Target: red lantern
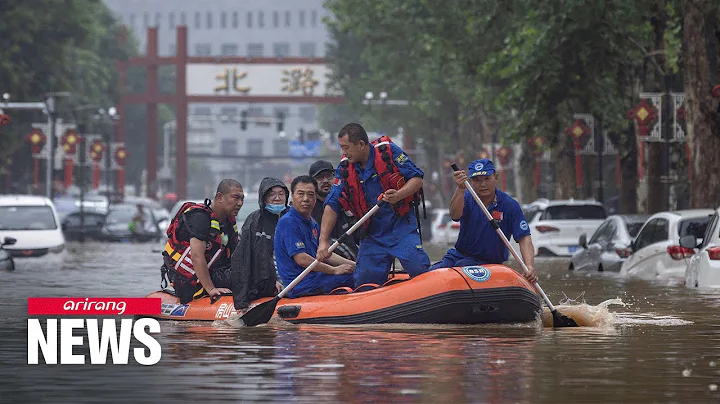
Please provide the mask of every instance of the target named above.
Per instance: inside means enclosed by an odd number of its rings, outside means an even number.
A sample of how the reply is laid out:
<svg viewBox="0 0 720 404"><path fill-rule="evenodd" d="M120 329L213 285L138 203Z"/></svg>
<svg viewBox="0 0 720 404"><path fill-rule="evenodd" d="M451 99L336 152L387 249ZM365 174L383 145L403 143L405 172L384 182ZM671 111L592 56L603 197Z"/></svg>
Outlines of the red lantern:
<svg viewBox="0 0 720 404"><path fill-rule="evenodd" d="M61 140L62 146L65 153L70 154L74 154L77 149L77 145L82 139L80 135L72 129L68 129L63 136Z"/></svg>
<svg viewBox="0 0 720 404"><path fill-rule="evenodd" d="M486 159L490 157L490 155L487 150L483 148L479 151L478 156L481 159Z"/></svg>
<svg viewBox="0 0 720 404"><path fill-rule="evenodd" d="M540 136L534 136L536 137L531 137L528 141L529 145L532 147L534 154L539 155L543 154L543 148L545 144L545 138L544 138Z"/></svg>
<svg viewBox="0 0 720 404"><path fill-rule="evenodd" d="M36 154L40 152L40 150L47 140L47 138L43 132L39 129L33 129L33 131L25 136L24 140L31 145L33 154Z"/></svg>
<svg viewBox="0 0 720 404"><path fill-rule="evenodd" d="M89 147L89 152L91 159L95 162L99 162L102 160L103 154L106 149L105 144L99 140L95 140Z"/></svg>
<svg viewBox="0 0 720 404"><path fill-rule="evenodd" d="M681 107L677 109L676 113L676 117L677 121L685 121L686 117L686 111L684 107Z"/></svg>
<svg viewBox="0 0 720 404"><path fill-rule="evenodd" d="M506 166L509 164L513 154L513 149L507 146L502 146L496 152L499 160L502 166Z"/></svg>
<svg viewBox="0 0 720 404"><path fill-rule="evenodd" d="M590 132L590 129L580 120L575 120L574 124L569 127L565 131L567 135L572 137L574 141L579 144L579 140L584 136Z"/></svg>
<svg viewBox="0 0 720 404"><path fill-rule="evenodd" d="M712 95L717 98L720 98L720 84L716 85L715 85L712 91Z"/></svg>
<svg viewBox="0 0 720 404"><path fill-rule="evenodd" d="M4 114L0 114L0 125L7 125L11 123L11 119L9 115Z"/></svg>
<svg viewBox="0 0 720 404"><path fill-rule="evenodd" d="M126 148L121 146L121 147L117 148L115 152L114 156L116 163L120 166L124 166L125 164L126 159L128 155Z"/></svg>
<svg viewBox="0 0 720 404"><path fill-rule="evenodd" d="M654 106L647 104L647 101L643 99L638 106L628 111L628 118L637 122L639 130L642 136L647 136L650 130L650 124L654 122L657 118L658 114Z"/></svg>

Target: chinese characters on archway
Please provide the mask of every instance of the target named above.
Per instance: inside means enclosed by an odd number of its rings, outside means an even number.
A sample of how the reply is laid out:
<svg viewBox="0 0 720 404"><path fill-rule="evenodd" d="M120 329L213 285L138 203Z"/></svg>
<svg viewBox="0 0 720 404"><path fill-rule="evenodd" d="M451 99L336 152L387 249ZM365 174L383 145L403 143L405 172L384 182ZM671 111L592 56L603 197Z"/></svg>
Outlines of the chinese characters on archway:
<svg viewBox="0 0 720 404"><path fill-rule="evenodd" d="M308 67L304 68L295 68L283 70L281 74L277 79L281 87L281 91L290 95L295 95L312 96L316 87L319 83L314 77L314 70ZM216 79L217 83L214 89L215 93L222 93L226 94L237 93L248 94L252 88L244 84L248 78L248 72L240 70L236 68L226 68L220 73L216 74Z"/></svg>

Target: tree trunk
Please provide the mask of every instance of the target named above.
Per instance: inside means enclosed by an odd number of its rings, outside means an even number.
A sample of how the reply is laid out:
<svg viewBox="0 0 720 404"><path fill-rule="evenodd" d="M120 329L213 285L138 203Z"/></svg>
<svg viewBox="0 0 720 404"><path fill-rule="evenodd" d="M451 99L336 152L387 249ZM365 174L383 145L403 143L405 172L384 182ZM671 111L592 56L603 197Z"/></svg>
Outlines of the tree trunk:
<svg viewBox="0 0 720 404"><path fill-rule="evenodd" d="M556 176L555 199L560 199L579 198L578 191L576 187L575 166L575 158L574 149L565 142L561 142L556 150L553 151L553 161L557 162L555 169Z"/></svg>
<svg viewBox="0 0 720 404"><path fill-rule="evenodd" d="M718 6L714 6L715 10L708 10L708 2L700 0L684 0L682 4L684 17L683 33L686 50L684 59L685 85L686 132L692 155L693 167L691 190L691 206L695 208L717 207L720 201L720 114L717 109L720 99L712 97L711 90L716 83L712 83L708 48L718 49L716 36L706 35L711 28L707 23L709 13L718 13Z"/></svg>

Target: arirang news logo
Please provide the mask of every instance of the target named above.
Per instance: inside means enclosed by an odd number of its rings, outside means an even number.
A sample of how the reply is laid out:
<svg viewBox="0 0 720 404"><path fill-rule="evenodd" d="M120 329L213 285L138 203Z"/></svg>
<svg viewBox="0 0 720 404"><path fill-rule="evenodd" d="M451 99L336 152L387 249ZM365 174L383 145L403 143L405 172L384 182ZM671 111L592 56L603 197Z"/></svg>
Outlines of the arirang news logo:
<svg viewBox="0 0 720 404"><path fill-rule="evenodd" d="M161 355L161 346L150 334L161 332L159 322L152 318L140 318L136 320L125 318L118 320L114 319L76 318L48 318L42 319L28 318L28 364L40 364L41 355L45 364L84 364L88 363L93 364L107 364L109 349L112 364L128 364L131 348L131 337L144 347L132 348L134 361L142 365L153 365L160 361ZM28 315L49 317L56 316L119 316L152 315L160 314L162 300L158 298L28 298ZM73 353L73 347L82 346L86 354ZM87 333L87 343L81 334Z"/></svg>

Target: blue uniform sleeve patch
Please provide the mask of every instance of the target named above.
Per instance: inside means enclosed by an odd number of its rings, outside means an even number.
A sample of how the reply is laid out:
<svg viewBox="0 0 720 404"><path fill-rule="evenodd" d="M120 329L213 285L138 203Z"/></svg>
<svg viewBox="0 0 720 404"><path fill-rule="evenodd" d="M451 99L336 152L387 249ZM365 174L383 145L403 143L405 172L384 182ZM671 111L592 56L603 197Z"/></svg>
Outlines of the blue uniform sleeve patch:
<svg viewBox="0 0 720 404"><path fill-rule="evenodd" d="M409 157L401 148L396 145L391 143L391 150L393 156L397 156L395 159L397 168L406 180L416 177L423 177L424 175L423 171L418 168L412 161Z"/></svg>

